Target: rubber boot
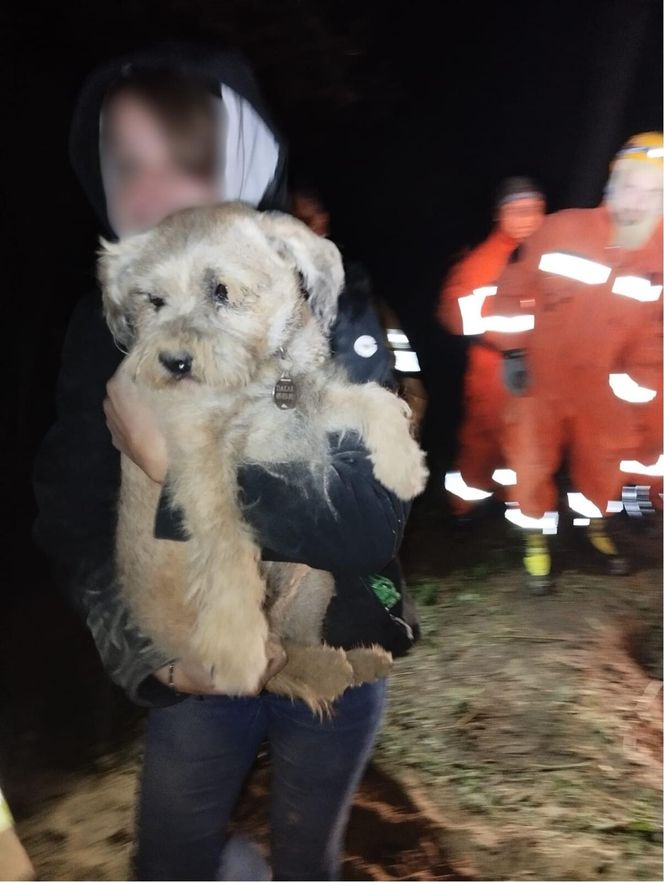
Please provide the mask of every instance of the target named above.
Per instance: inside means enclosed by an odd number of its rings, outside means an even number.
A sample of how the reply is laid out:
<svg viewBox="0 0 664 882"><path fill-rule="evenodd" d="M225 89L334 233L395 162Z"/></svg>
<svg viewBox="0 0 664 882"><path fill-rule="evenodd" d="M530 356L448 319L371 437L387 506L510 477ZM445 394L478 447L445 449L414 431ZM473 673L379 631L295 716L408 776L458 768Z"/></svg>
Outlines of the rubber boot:
<svg viewBox="0 0 664 882"><path fill-rule="evenodd" d="M527 532L525 540L525 551L523 563L527 576L527 584L533 594L542 595L551 592L553 585L551 574L551 557L546 538L542 533Z"/></svg>
<svg viewBox="0 0 664 882"><path fill-rule="evenodd" d="M606 531L604 518L596 518L591 520L590 524L587 531L588 540L596 551L601 555L606 567L607 573L611 575L622 576L629 574L629 563L626 557L620 554L613 540Z"/></svg>

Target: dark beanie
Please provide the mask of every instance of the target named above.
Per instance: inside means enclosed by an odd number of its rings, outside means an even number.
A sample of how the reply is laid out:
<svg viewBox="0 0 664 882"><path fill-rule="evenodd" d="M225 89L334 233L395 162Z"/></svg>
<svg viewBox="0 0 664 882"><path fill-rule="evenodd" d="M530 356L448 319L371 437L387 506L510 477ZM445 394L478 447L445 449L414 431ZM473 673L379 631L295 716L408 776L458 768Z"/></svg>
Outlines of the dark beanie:
<svg viewBox="0 0 664 882"><path fill-rule="evenodd" d="M497 208L506 203L517 199L530 198L538 198L545 199L542 189L536 181L531 178L523 176L515 176L504 179L496 190L495 207Z"/></svg>

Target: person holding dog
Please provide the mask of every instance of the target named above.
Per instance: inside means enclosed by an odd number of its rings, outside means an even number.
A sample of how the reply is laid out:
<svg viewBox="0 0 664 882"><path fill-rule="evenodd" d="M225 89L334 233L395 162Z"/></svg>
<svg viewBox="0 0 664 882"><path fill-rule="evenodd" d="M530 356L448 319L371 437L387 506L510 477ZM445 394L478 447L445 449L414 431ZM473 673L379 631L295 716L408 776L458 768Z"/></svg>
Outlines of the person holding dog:
<svg viewBox="0 0 664 882"><path fill-rule="evenodd" d="M368 761L386 702L386 680L350 689L336 702L331 717L319 720L304 704L267 693L243 696L216 695L208 673L184 658L169 659L139 631L120 595L114 569L115 508L120 480L120 450L158 484L165 483L169 460L155 418L123 369L122 358L103 320L99 293L78 303L67 332L57 394L58 417L38 453L34 480L39 512L34 534L39 545L53 558L58 576L87 623L108 673L135 702L149 707L138 817L136 872L139 879L268 878L269 870L258 853L225 836L241 788L264 741L268 742L273 770L271 863L274 879L339 879L343 841L353 795ZM240 56L203 45L169 44L111 61L94 72L83 87L73 119L70 147L73 166L108 238L119 238L151 228L176 210L238 200L261 209L286 208L286 146L269 118L251 73ZM396 656L406 654L417 636L417 623L406 599L396 558L409 508L375 480L368 455L355 436L329 437L331 467L324 487L318 486L305 465L290 468L288 483L276 465L243 467L238 477L245 514L261 545L264 559L302 563L335 574L335 593L324 623L324 641L341 648L378 644ZM360 317L342 304L345 328L355 320L350 345L331 339L332 352L353 380L391 383L392 358L381 340L361 351L351 343L367 336ZM186 512L173 510L164 493L155 516L155 535L165 541L186 541ZM274 660L263 676L265 683L284 661Z"/></svg>

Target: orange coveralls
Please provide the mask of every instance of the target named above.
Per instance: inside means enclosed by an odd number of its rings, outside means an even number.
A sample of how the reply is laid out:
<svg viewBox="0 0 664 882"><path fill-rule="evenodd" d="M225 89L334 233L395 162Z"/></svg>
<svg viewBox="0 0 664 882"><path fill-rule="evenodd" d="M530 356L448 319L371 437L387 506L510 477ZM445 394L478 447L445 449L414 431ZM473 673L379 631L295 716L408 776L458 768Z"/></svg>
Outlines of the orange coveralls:
<svg viewBox="0 0 664 882"><path fill-rule="evenodd" d="M504 464L504 456L501 449L502 420L507 394L501 378L502 358L501 354L478 343L469 347L466 373L464 379L464 412L458 436L458 452L456 466L468 486L486 490L497 489L491 477L495 469ZM459 301L478 288L495 285L517 245L515 240L496 229L452 269L441 291L437 315L440 323L455 335L474 334L476 329L467 321L465 330ZM473 504L451 494L450 501L456 514L464 514Z"/></svg>
<svg viewBox="0 0 664 882"><path fill-rule="evenodd" d="M534 328L517 334L492 332L490 339L502 349L525 348L530 384L524 396L508 394L503 431L504 448L508 466L517 472L517 485L510 488L510 496L527 516L537 518L557 509L557 490L553 477L566 456L574 487L606 514L608 501L620 499L622 485L629 482L619 469L621 460L638 460L649 463L656 459L662 447L661 404L662 344L661 286L662 282L662 222L644 246L632 251L611 246L612 223L605 205L595 209L562 211L548 217L538 232L524 245L518 261L508 267L499 281L497 294L484 303L494 317L534 316ZM611 374L626 374L641 386L659 393L649 404L628 402L615 395L608 381ZM594 277L589 284L572 277L578 270L563 266L568 256L585 259L584 272L590 271Z"/></svg>

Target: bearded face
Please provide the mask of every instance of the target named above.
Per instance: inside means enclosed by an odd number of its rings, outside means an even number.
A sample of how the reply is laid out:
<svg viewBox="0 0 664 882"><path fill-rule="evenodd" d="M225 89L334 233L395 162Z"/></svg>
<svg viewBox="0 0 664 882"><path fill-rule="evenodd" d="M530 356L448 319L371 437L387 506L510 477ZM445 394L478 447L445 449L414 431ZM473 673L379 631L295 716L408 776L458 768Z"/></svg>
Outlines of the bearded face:
<svg viewBox="0 0 664 882"><path fill-rule="evenodd" d="M617 164L610 178L607 194L607 204L617 231L618 244L622 241L625 247L637 247L647 240L662 217L663 194L661 169L654 164L643 162L625 160Z"/></svg>

